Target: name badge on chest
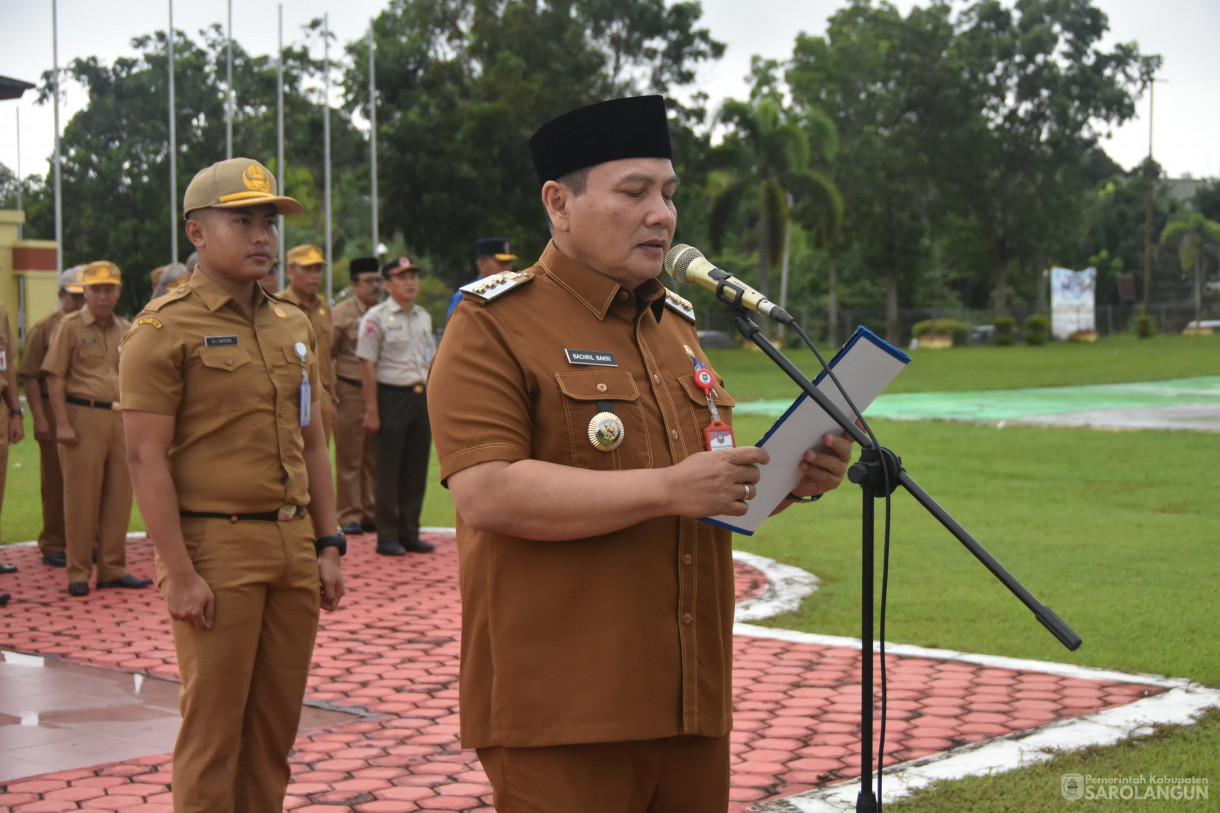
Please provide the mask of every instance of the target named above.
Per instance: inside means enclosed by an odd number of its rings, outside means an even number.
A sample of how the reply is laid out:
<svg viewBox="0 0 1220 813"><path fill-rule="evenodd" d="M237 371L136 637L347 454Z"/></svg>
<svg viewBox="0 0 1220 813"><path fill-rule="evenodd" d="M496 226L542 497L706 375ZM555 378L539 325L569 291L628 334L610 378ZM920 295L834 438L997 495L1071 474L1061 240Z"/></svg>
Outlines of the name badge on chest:
<svg viewBox="0 0 1220 813"><path fill-rule="evenodd" d="M614 353L603 351L593 351L569 349L564 350L569 363L576 365L586 365L610 367L618 367Z"/></svg>
<svg viewBox="0 0 1220 813"><path fill-rule="evenodd" d="M230 346L238 346L238 337L235 335L226 335L224 336L209 336L205 337L205 347Z"/></svg>

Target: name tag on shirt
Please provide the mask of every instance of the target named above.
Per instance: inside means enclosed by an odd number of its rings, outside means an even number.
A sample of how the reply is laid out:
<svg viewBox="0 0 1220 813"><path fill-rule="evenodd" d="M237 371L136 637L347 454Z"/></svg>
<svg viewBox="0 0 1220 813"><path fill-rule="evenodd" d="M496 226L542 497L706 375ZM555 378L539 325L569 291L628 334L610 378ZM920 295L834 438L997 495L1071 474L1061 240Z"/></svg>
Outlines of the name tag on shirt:
<svg viewBox="0 0 1220 813"><path fill-rule="evenodd" d="M584 365L618 367L614 354L609 352L565 349L565 353L569 363L576 365Z"/></svg>
<svg viewBox="0 0 1220 813"><path fill-rule="evenodd" d="M236 346L238 343L238 337L235 335L229 335L225 336L211 336L205 337L205 346L209 347L224 346Z"/></svg>

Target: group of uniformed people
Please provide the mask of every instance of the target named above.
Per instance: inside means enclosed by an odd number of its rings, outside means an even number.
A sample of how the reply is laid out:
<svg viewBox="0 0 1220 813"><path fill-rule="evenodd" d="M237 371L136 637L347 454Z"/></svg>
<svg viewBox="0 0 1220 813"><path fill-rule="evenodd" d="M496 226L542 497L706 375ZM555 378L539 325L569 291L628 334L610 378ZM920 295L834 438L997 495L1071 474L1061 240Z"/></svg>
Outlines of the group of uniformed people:
<svg viewBox="0 0 1220 813"><path fill-rule="evenodd" d="M408 259L352 261L352 299L331 310L316 294L323 258L312 245L289 252L289 291L281 299L264 290L277 254L276 216L302 210L260 163L243 157L220 162L197 174L184 195L186 231L199 256L189 281L149 304L126 333L120 368L117 341L126 325L113 317L99 288L119 283L112 264L91 264L83 281L89 315L56 330L70 340L43 361L59 438L126 439L131 482L156 550L157 580L169 611L181 673L183 724L173 758L175 811L280 811L320 611L340 605L345 532L375 528L380 555L432 550L419 536L419 516L433 430L443 479L456 507L462 614L461 741L479 752L499 810L722 813L728 804L733 588L730 533L697 518L746 513L768 454L754 447L724 448L707 434L708 421L731 423L733 402L699 346L692 308L656 281L676 228L676 187L664 100L656 96L619 99L575 110L542 125L529 144L553 238L535 266L515 273L507 240L479 240L480 276L456 297L438 354L428 313L416 304L420 269ZM850 440L826 434L801 460L793 489L775 511L812 500L841 483L850 455ZM97 381L67 378L78 355L118 369L118 396ZM337 514L326 442L333 423L339 449L341 509ZM126 580L109 549L99 551L99 579ZM78 575L88 551L68 530L68 565ZM97 466L107 473L112 447L99 442ZM106 423L114 400L123 403L121 427Z"/></svg>

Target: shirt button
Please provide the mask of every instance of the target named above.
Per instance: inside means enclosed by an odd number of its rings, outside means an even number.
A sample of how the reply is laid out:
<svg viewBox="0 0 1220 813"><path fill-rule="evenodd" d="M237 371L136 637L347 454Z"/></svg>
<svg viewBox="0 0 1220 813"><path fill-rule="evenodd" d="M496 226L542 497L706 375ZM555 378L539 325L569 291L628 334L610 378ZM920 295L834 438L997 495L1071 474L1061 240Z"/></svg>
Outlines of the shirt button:
<svg viewBox="0 0 1220 813"><path fill-rule="evenodd" d="M688 565L693 562L693 556L690 554L685 554L683 557L683 563Z"/></svg>
<svg viewBox="0 0 1220 813"><path fill-rule="evenodd" d="M654 373L652 377L653 377L654 382L659 384L661 379L660 378L659 374Z"/></svg>
<svg viewBox="0 0 1220 813"><path fill-rule="evenodd" d="M621 300L625 300L629 298L629 294L624 291L620 291L617 297Z"/></svg>
<svg viewBox="0 0 1220 813"><path fill-rule="evenodd" d="M672 429L671 432L671 437L675 440L677 440L679 435L678 431L676 429Z"/></svg>
<svg viewBox="0 0 1220 813"><path fill-rule="evenodd" d="M604 383L598 383L595 388L600 392L606 392L608 388Z"/></svg>
<svg viewBox="0 0 1220 813"><path fill-rule="evenodd" d="M224 363L228 366L232 366L233 362L232 358L226 358Z"/></svg>
<svg viewBox="0 0 1220 813"><path fill-rule="evenodd" d="M691 613L686 613L683 617L683 623L688 625L692 623L693 617Z"/></svg>

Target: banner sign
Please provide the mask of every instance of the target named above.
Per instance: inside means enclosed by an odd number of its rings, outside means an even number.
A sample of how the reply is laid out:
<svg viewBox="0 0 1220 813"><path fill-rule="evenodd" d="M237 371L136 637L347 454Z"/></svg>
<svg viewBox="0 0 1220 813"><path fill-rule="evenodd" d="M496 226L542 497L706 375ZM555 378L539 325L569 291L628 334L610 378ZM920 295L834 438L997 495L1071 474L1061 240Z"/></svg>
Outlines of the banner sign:
<svg viewBox="0 0 1220 813"><path fill-rule="evenodd" d="M1066 340L1074 331L1095 331L1095 295L1096 269L1091 267L1079 272L1059 267L1051 268L1051 291L1052 333L1055 339Z"/></svg>

